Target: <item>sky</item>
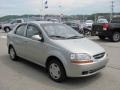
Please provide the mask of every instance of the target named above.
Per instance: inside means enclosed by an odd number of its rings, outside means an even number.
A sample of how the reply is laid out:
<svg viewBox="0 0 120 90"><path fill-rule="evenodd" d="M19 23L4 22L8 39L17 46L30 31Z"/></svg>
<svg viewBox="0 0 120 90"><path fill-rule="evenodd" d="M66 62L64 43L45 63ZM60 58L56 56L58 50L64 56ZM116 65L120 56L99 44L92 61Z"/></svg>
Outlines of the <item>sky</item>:
<svg viewBox="0 0 120 90"><path fill-rule="evenodd" d="M111 0L48 0L48 7L49 7L48 9L44 9L44 3L43 5L44 0L0 0L0 16L11 15L16 15L33 14L60 14L69 15L84 14L88 14L99 13L104 12L102 13L111 12L111 7L110 9L111 4ZM114 8L114 12L120 12L120 0L113 0L115 1L114 6L115 6Z"/></svg>

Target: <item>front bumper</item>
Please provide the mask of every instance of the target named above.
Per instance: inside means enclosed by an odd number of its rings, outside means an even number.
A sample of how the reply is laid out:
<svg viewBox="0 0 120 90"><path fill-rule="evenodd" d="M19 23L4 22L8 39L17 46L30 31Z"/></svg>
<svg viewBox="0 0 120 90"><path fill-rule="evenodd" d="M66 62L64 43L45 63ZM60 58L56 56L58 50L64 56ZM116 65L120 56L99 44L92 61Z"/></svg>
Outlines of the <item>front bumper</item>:
<svg viewBox="0 0 120 90"><path fill-rule="evenodd" d="M106 65L108 61L108 59L106 58L102 60L100 60L97 62L96 62L89 64L85 64L81 65L71 64L68 69L67 76L70 77L82 77L89 76L95 74L99 72L104 68L105 68Z"/></svg>
<svg viewBox="0 0 120 90"><path fill-rule="evenodd" d="M110 36L111 34L111 32L110 31L106 31L100 30L102 31L96 31L96 36Z"/></svg>
<svg viewBox="0 0 120 90"><path fill-rule="evenodd" d="M112 35L112 30L111 32L108 28L108 30L104 30L100 29L101 30L94 30L93 28L92 32L92 36L104 36L108 37Z"/></svg>

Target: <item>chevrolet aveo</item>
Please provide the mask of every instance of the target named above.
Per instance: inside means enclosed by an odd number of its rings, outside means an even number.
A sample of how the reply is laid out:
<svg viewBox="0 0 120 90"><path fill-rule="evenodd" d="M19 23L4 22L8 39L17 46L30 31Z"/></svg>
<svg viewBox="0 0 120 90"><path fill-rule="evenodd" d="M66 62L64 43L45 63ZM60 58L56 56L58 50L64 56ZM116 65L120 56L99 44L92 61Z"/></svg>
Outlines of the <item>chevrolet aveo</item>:
<svg viewBox="0 0 120 90"><path fill-rule="evenodd" d="M19 57L21 57L32 62L42 66L46 68L51 79L58 82L62 81L66 79L66 77L83 77L92 75L97 73L101 71L106 65L108 61L107 56L107 55L104 49L97 44L88 39L84 37L76 31L74 30L70 27L66 25L58 23L38 21L32 21L34 22L24 23L23 23L15 27L12 31L8 33L7 37L8 53L10 54L10 58L15 61Z"/></svg>

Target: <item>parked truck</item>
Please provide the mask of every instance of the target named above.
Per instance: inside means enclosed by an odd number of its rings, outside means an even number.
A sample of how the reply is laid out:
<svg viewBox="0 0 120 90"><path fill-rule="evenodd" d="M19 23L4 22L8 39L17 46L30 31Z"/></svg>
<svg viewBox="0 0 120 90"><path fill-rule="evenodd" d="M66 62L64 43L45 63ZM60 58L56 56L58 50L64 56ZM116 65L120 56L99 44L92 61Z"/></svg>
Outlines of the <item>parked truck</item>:
<svg viewBox="0 0 120 90"><path fill-rule="evenodd" d="M105 21L101 22L103 21L93 24L92 30L93 29L92 35L96 35L97 36L101 39L104 40L107 36L111 41L116 42L120 41L120 17L115 17L117 18L113 18L110 22L105 22L107 21L103 22Z"/></svg>

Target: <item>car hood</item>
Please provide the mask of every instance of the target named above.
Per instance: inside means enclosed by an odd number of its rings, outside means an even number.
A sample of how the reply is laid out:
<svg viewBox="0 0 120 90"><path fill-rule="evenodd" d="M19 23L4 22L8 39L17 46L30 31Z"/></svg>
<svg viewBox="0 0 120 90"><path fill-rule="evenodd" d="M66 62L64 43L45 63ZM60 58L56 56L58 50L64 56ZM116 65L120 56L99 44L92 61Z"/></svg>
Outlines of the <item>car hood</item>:
<svg viewBox="0 0 120 90"><path fill-rule="evenodd" d="M75 39L61 40L55 40L54 42L58 45L68 50L72 53L88 53L90 55L94 55L105 52L105 50L100 46L94 42L86 38L83 38L79 39Z"/></svg>

